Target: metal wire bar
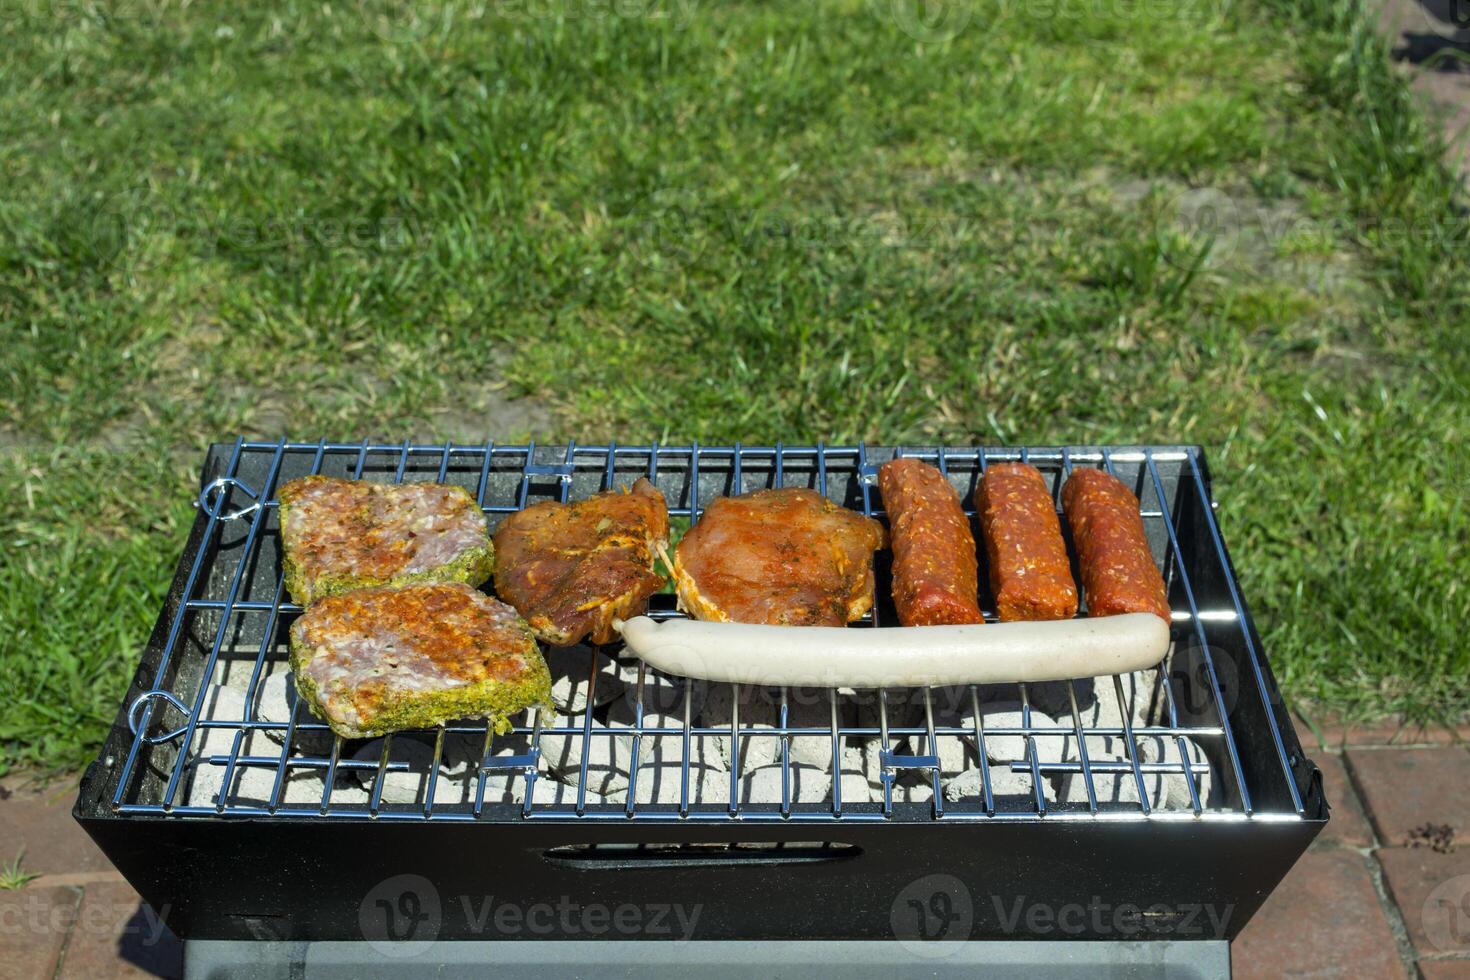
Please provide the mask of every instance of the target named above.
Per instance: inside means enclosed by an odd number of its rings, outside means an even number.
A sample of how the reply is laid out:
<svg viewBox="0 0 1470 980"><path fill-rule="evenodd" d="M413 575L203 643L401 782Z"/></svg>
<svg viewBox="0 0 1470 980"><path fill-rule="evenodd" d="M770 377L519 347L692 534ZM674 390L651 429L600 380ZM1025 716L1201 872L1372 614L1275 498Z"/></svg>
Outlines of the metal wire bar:
<svg viewBox="0 0 1470 980"><path fill-rule="evenodd" d="M635 810L641 745L643 735L644 713L643 694L646 676L646 664L640 660L635 691L634 714L634 731L630 754L628 787L625 808L627 815L632 816ZM595 674L598 668L597 657L595 651L591 658L591 672ZM586 710L590 717L592 708L590 698ZM688 760L686 756L682 761L687 769Z"/></svg>
<svg viewBox="0 0 1470 980"><path fill-rule="evenodd" d="M931 778L934 814L936 818L943 816L943 802L942 773L939 765L940 749L934 723L932 699L932 689L926 686L923 691L925 722L925 735L926 755L933 757L935 763L931 771Z"/></svg>
<svg viewBox="0 0 1470 980"><path fill-rule="evenodd" d="M1146 815L1150 809L1139 760L1134 731L1131 721L1133 704L1125 698L1124 690L1121 677L1115 674L1112 678L1115 690L1115 697L1119 706L1125 734L1125 745L1135 780L1141 811Z"/></svg>
<svg viewBox="0 0 1470 980"><path fill-rule="evenodd" d="M534 711L534 720L531 738L530 764L523 771L524 788L523 792L524 798L522 816L529 816L534 805L535 788L539 778L538 766L540 759L540 743L542 732L542 720L543 708L538 706Z"/></svg>
<svg viewBox="0 0 1470 980"><path fill-rule="evenodd" d="M234 733L231 742L231 751L225 765L225 771L222 777L220 789L216 798L218 812L223 812L226 806L227 794L227 789L231 784L238 759L240 749L246 733L244 730L239 730ZM196 778L199 761L196 761Z"/></svg>
<svg viewBox="0 0 1470 980"><path fill-rule="evenodd" d="M691 729L692 707L692 679L683 678L683 719L681 761L687 763L690 758L692 740ZM679 811L681 815L687 815L689 811L689 789L690 767L685 763L681 766L680 781L680 798Z"/></svg>
<svg viewBox="0 0 1470 980"><path fill-rule="evenodd" d="M589 750L593 718L592 706L596 703L596 688L598 673L596 666L596 653L592 654L593 666L590 673L585 705L583 713L582 747L576 796L576 807L579 812L584 812L587 805L586 792L591 754Z"/></svg>
<svg viewBox="0 0 1470 980"><path fill-rule="evenodd" d="M842 731L840 725L840 716L836 689L828 689L828 696L830 711L830 734L832 754L833 789L832 810L834 817L842 816L842 803L841 778L843 773L842 762Z"/></svg>
<svg viewBox="0 0 1470 980"><path fill-rule="evenodd" d="M699 493L699 456L698 445L696 441L689 457L690 462L689 491L689 509L692 521L697 521L700 514Z"/></svg>
<svg viewBox="0 0 1470 980"><path fill-rule="evenodd" d="M378 814L381 804L381 799L388 766L392 735L383 737L380 752L379 761L374 777L369 806L369 812L374 815Z"/></svg>
<svg viewBox="0 0 1470 980"><path fill-rule="evenodd" d="M728 807L732 816L737 815L739 811L739 783L741 771L742 754L740 750L739 723L739 706L741 695L741 684L732 684L730 732L730 791Z"/></svg>
<svg viewBox="0 0 1470 980"><path fill-rule="evenodd" d="M1032 731L1030 701L1026 684L1019 684L1019 689L1027 759L1029 763L1038 816L1046 816L1046 804L1036 747Z"/></svg>
<svg viewBox="0 0 1470 980"><path fill-rule="evenodd" d="M1073 681L1069 679L1066 684L1069 705L1077 740L1078 753L1081 772L1084 777L1089 809L1093 813L1097 812L1098 806L1096 790L1093 782L1086 744L1086 736L1078 707Z"/></svg>
<svg viewBox="0 0 1470 980"><path fill-rule="evenodd" d="M975 684L969 686L970 699L978 759L981 775L985 812L992 816L995 812L995 804L985 742L985 729L983 717L978 698L978 688Z"/></svg>
<svg viewBox="0 0 1470 980"><path fill-rule="evenodd" d="M1087 726L1084 731L1093 736L1122 736L1131 731L1138 736L1222 736L1224 730L1216 726L1205 727L1131 726ZM201 718L197 727L201 730L285 731L289 724L285 722ZM742 729L743 737L752 738L815 735L826 736L830 730L823 726L793 726L784 730L778 727ZM1027 728L1020 726L993 726L986 729L989 735L1031 735L1037 738L1073 738L1073 729ZM451 735L484 735L485 724L446 723L443 728ZM890 725L890 733L896 737L924 736L928 730L924 725ZM971 728L961 724L942 725L936 722L935 731L938 735L971 735ZM702 737L727 735L729 728L696 725L691 728L692 735ZM881 730L873 726L843 726L845 735L876 737ZM296 731L325 734L331 730L325 723L311 721L297 723ZM643 732L650 735L680 735L684 729L644 725ZM582 727L575 725L543 729L549 734L582 734ZM592 738L615 738L624 733L615 728L603 728L592 731ZM528 735L533 731L532 725L511 725L506 733Z"/></svg>
<svg viewBox="0 0 1470 980"><path fill-rule="evenodd" d="M484 728L484 736L481 748L479 764L476 775L476 788L473 811L477 816L484 810L484 794L490 770L490 761L493 757L493 745L495 734L494 727L487 722Z"/></svg>
<svg viewBox="0 0 1470 980"><path fill-rule="evenodd" d="M601 486L602 490L606 491L614 489L616 458L617 447L615 443L610 445L606 458L604 469L604 474Z"/></svg>
<svg viewBox="0 0 1470 980"><path fill-rule="evenodd" d="M334 783L337 769L340 763L340 758L343 741L339 735L333 739L333 744L325 776L320 806L320 813L324 815L329 813L332 790Z"/></svg>
<svg viewBox="0 0 1470 980"><path fill-rule="evenodd" d="M780 689L779 720L779 727L782 731L779 748L781 760L781 808L783 813L789 814L791 807L791 777L788 690L783 685ZM834 769L834 778L840 778L840 769Z"/></svg>
<svg viewBox="0 0 1470 980"><path fill-rule="evenodd" d="M887 713L887 690L879 690L880 750L880 760L887 760L892 752ZM879 770L883 789L883 810L885 814L891 813L893 805L892 789L895 776L890 766L885 765Z"/></svg>
<svg viewBox="0 0 1470 980"><path fill-rule="evenodd" d="M432 810L436 797L437 785L440 773L440 766L443 756L443 750L445 735L444 729L442 725L436 729L434 752L428 771L428 778L424 803L426 817L432 817Z"/></svg>
<svg viewBox="0 0 1470 980"><path fill-rule="evenodd" d="M299 700L292 707L288 726L281 745L281 750L273 780L268 808L273 811L279 806L288 766L288 760L294 739L295 728L300 708ZM225 786L221 792L225 792L229 789Z"/></svg>
<svg viewBox="0 0 1470 980"><path fill-rule="evenodd" d="M1200 822L1209 823L1289 823L1301 821L1301 815L1263 812L1248 816L1243 813L1212 811L1197 815L1186 811L1154 811L1146 818L1135 812L1101 812L1095 815L1085 811L1049 810L1047 821L1128 823L1139 822L1166 823ZM282 807L274 811L259 806L239 804L220 814L211 806L193 805L175 807L170 813L177 817L270 817L357 820L369 816L365 804L344 805L324 813L300 806ZM627 822L621 808L609 813L606 807L579 814L569 809L542 807L524 815L524 819L562 823ZM713 813L708 808L692 809L685 815L670 808L639 810L640 821L658 823L729 823L729 816L724 807ZM774 808L769 812L748 809L740 818L747 823L770 823L831 824L835 817L827 809L796 811L785 817ZM951 810L945 817L946 822L1034 823L1038 815L1028 811L999 811L993 814ZM374 819L387 822L424 822L421 809L384 809ZM871 808L863 811L845 810L842 819L849 822L886 823L892 816ZM434 822L471 822L481 818L474 813L440 810L434 814ZM125 815L159 815L158 807L145 804L124 804L115 812ZM924 804L898 804L907 813L929 809Z"/></svg>
<svg viewBox="0 0 1470 980"><path fill-rule="evenodd" d="M858 446L825 446L818 444L756 444L744 446L745 452L773 456L778 450L789 458L812 457L824 452L829 459L857 455ZM1053 446L1049 447L1025 447L1031 457L1040 461L1059 462L1063 452L1070 449L1074 458L1087 462L1102 462L1102 448ZM316 441L284 440L241 440L241 449L256 451L282 448L288 452L313 451L320 444ZM356 451L360 446L373 453L400 452L403 442L327 442L323 443L328 453ZM647 452L645 447L590 443L580 445L579 451L591 454L603 454L613 451L640 454ZM1193 458L1194 452L1186 447L1155 448L1158 461L1182 462ZM1020 447L980 447L989 459L1000 461L1018 460L1022 451ZM1109 449L1116 462L1143 462L1147 447L1124 449ZM737 445L701 445L700 452L707 457L731 456ZM458 455L473 455L483 452L483 443L451 443L451 453ZM410 452L440 452L444 444L434 443L410 443ZM689 453L693 444L674 444L660 447L674 453ZM937 450L929 449L908 453L928 459L936 458ZM511 444L503 447L507 452L524 453L527 444ZM973 453L972 449L946 447L945 452Z"/></svg>

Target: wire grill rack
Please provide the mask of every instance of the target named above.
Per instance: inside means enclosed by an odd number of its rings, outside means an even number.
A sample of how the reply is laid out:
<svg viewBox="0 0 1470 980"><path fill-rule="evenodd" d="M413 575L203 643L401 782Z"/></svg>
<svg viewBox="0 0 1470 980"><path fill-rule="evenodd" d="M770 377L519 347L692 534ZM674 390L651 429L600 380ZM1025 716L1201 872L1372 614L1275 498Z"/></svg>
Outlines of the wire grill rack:
<svg viewBox="0 0 1470 980"><path fill-rule="evenodd" d="M212 449L206 464L193 536L124 712L123 751L107 758L112 811L125 815L417 821L770 821L1301 820L1305 811L1264 661L1216 525L1206 469L1197 447L991 447L495 445L240 441ZM435 480L469 488L492 522L542 499L572 500L647 476L667 497L675 527L687 527L714 497L774 486L809 486L841 504L883 519L876 469L894 455L917 456L940 467L970 509L976 481L991 462L1020 459L1038 467L1051 481L1054 499L1074 466L1102 466L1133 487L1174 608L1172 651L1158 672L1048 684L909 690L727 690L728 717L710 725L696 708L716 686L661 676L639 661L612 662L624 686L622 714L609 714L597 686L610 684L608 653L590 648L559 656L586 657L581 711L523 713L506 736L469 721L362 743L343 742L298 702L274 716L259 707L266 684L286 670L286 630L300 609L286 599L280 576L276 487L313 472L383 481ZM806 772L791 759L796 741L824 740L833 778L820 803L797 791ZM598 741L622 753L627 785L619 799L590 790ZM882 628L894 622L886 567L880 555L876 608L852 628ZM970 794L947 793L945 760L964 753L978 774ZM843 771L853 751L868 752L867 793L844 795ZM1166 778L1184 789L1183 805L1155 806L1148 788ZM758 749L778 778L753 789L744 759ZM1018 704L1019 723L986 723L997 700ZM1088 707L1109 694L1122 709L1114 719L1089 716ZM672 595L659 594L650 605L654 617L677 616ZM1083 787L1063 801L1054 790L1062 779ZM1125 748L1121 757L1093 758L1103 743ZM751 703L764 704L764 724L740 713ZM549 768L546 749L555 742L562 758ZM708 772L698 760L717 757L723 766ZM662 791L646 793L649 780L664 780Z"/></svg>

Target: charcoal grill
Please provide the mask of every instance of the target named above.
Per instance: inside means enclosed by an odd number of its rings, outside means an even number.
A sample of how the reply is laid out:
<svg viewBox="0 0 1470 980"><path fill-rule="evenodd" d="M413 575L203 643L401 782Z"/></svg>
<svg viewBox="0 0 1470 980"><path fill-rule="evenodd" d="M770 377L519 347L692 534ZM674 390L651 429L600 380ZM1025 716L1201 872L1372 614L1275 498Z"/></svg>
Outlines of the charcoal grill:
<svg viewBox="0 0 1470 980"><path fill-rule="evenodd" d="M917 962L935 970L1116 965L1208 975L1228 970L1227 946L1328 819L1318 770L1302 753L1217 528L1206 457L1197 446L939 447L800 446L438 445L240 440L209 449L193 526L162 612L100 755L85 774L74 815L186 945L192 975L269 975L310 962L321 975L366 975L369 963L516 964L514 969L718 964L738 940L738 963L870 970ZM1056 493L1074 466L1103 466L1133 488L1174 609L1171 655L1151 676L916 691L717 690L586 648L581 711L527 712L506 736L469 721L363 744L341 741L299 704L268 713L261 694L286 667L286 629L300 610L282 593L275 487L308 472L386 481L435 480L468 487L492 521L542 499L574 500L645 475L667 496L676 528L717 496L773 486L805 486L881 520L876 469L895 454L922 457L941 468L967 504L987 464L1018 458L1042 469ZM795 748L810 762L816 744L835 776L818 802L803 791ZM853 628L883 629L895 622L881 553L876 608ZM655 930L652 906L699 911L694 928ZM945 759L969 758L969 790L955 792ZM597 783L609 746L625 759L615 781ZM535 909L601 909L591 926L580 913L535 918ZM650 615L677 616L672 594L658 594ZM751 757L774 778L748 783ZM729 707L715 724L707 707L716 699ZM622 685L612 709L603 700L610 683ZM1111 697L1116 716L1096 712Z"/></svg>

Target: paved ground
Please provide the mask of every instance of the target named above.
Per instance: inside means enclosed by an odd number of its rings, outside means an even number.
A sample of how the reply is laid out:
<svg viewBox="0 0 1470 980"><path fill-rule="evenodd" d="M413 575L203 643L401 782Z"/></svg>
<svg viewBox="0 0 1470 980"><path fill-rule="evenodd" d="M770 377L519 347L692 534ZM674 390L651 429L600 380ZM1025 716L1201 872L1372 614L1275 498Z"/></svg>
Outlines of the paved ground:
<svg viewBox="0 0 1470 980"><path fill-rule="evenodd" d="M23 868L41 875L19 890L0 891L0 977L51 978L175 977L180 973L180 945L132 890L69 815L76 789L70 785L55 784L40 792L12 781L0 782L0 845L7 851L0 858L8 862L24 847Z"/></svg>
<svg viewBox="0 0 1470 980"><path fill-rule="evenodd" d="M1329 828L1306 854L1234 945L1236 977L1470 978L1470 751L1465 732L1399 729L1391 726L1349 730L1330 725L1316 736L1298 722L1307 749L1322 770L1333 813ZM18 891L0 891L0 976L22 978L176 977L180 967L180 945L69 818L73 789L59 784L41 792L0 782L0 841L8 848L25 845L25 868L42 876Z"/></svg>
<svg viewBox="0 0 1470 980"><path fill-rule="evenodd" d="M1232 947L1236 977L1470 978L1470 838L1470 752L1465 733L1381 726L1364 729L1324 726L1316 736L1300 721L1297 728L1310 755L1322 770L1333 819Z"/></svg>
<svg viewBox="0 0 1470 980"><path fill-rule="evenodd" d="M1409 75L1413 88L1422 95L1440 122L1450 144L1450 162L1464 178L1470 178L1470 0L1374 0L1380 11L1379 25L1393 43L1395 56Z"/></svg>

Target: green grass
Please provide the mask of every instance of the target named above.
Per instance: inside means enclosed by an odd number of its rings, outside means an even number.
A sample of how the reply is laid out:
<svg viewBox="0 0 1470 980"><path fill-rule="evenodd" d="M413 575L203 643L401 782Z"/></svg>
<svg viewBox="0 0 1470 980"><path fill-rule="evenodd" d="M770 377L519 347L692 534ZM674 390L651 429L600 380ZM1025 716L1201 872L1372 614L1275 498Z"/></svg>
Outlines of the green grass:
<svg viewBox="0 0 1470 980"><path fill-rule="evenodd" d="M32 881L41 876L39 873L25 871L22 866L24 854L23 847L12 861L0 864L0 891L13 890L18 890L23 888Z"/></svg>
<svg viewBox="0 0 1470 980"><path fill-rule="evenodd" d="M0 10L0 332L0 573L1 766L71 767L89 758L113 714L181 547L204 444L243 432L335 437L436 435L936 442L1192 441L1207 446L1217 478L1221 521L1287 695L1353 713L1456 718L1470 705L1469 593L1467 255L1463 218L1437 142L1355 10L1327 0L1122 4L981 2L951 7L953 36L919 30L904 1L419 4L416 19L391 4L6 3Z"/></svg>

